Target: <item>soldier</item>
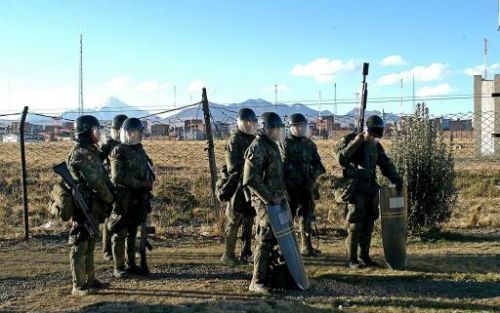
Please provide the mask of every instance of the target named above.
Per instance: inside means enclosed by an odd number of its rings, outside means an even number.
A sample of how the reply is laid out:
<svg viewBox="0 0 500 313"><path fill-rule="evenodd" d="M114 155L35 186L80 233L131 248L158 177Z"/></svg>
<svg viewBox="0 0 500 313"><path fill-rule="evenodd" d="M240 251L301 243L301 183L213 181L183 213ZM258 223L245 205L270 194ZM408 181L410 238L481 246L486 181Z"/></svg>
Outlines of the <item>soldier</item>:
<svg viewBox="0 0 500 313"><path fill-rule="evenodd" d="M128 118L123 123L120 136L121 143L110 152L111 180L116 190L118 199L109 218L108 226L114 233L112 237L112 247L114 262L114 268L113 275L118 278L124 277L128 274L142 274L135 261L135 257L137 228L143 222L144 210L149 210L149 196L154 178L151 168L151 160L143 148L142 141L144 125L138 118ZM125 266L125 248L127 259Z"/></svg>
<svg viewBox="0 0 500 313"><path fill-rule="evenodd" d="M243 186L249 189L251 194L252 204L257 214L257 232L256 239L257 241L254 259L254 266L253 277L249 289L250 291L263 294L269 294L269 288L264 285L270 260L270 256L277 243L275 235L273 234L267 209L267 204L287 205L286 196L286 187L284 183L283 168L280 152L278 144L282 135L282 129L284 126L279 115L273 112L267 112L262 114L261 118L263 127L259 131L256 138L250 145L245 154L245 161L243 175Z"/></svg>
<svg viewBox="0 0 500 313"><path fill-rule="evenodd" d="M119 114L114 117L112 122L111 129L111 138L106 141L106 143L102 144L100 148L101 152L101 158L105 163L105 165L109 172L109 155L112 149L120 143L120 129L123 123L127 119L127 115ZM105 219L102 234L102 242L103 246L102 249L103 255L103 259L107 261L112 261L113 259L111 245L111 235L107 229L106 225L107 223L107 218Z"/></svg>
<svg viewBox="0 0 500 313"><path fill-rule="evenodd" d="M69 170L74 180L81 185L81 192L96 221L97 222L108 213L114 198L108 176L103 166L97 145L101 137L99 121L92 115L81 115L75 122L75 128L76 136L75 141L66 161ZM104 286L95 278L94 267L94 252L96 239L90 236L84 226L85 217L78 211L74 211L72 227L69 234L70 254L73 287L72 296L84 296Z"/></svg>
<svg viewBox="0 0 500 313"><path fill-rule="evenodd" d="M241 262L247 263L252 254L251 249L251 240L255 211L251 205L250 199L246 200L242 185L240 182L227 207L226 212L225 249L221 259L222 262L228 265L233 266L238 263L235 256L235 249L239 227L242 226L242 248L240 258ZM246 150L254 139L257 128L257 118L253 110L247 108L243 108L238 111L237 126L237 130L232 134L227 143L225 150L225 158L228 174L240 177L239 181L242 181L243 175L244 155Z"/></svg>
<svg viewBox="0 0 500 313"><path fill-rule="evenodd" d="M403 184L403 180L387 155L379 141L383 134L385 124L379 116L374 115L367 119L365 132L357 134L353 133L343 137L334 149L334 153L343 171L343 176L349 186L346 186L345 205L345 216L348 227L348 236L346 242L348 257L348 264L350 268L371 267L378 265L369 257L369 252L374 224L379 215L378 206L378 187L376 175L376 166L378 165L383 175L396 185L397 190L401 191Z"/></svg>
<svg viewBox="0 0 500 313"><path fill-rule="evenodd" d="M311 240L312 230L312 224L315 219L315 205L314 201L319 198L318 187L316 180L319 176L326 172L318 153L316 144L311 140L307 138L308 121L302 114L297 113L290 116L290 126L291 136L285 139L282 151L283 159L285 181L290 199L290 207L293 217L299 216L299 220L301 239L301 254L305 256L315 256L321 252L313 248Z"/></svg>

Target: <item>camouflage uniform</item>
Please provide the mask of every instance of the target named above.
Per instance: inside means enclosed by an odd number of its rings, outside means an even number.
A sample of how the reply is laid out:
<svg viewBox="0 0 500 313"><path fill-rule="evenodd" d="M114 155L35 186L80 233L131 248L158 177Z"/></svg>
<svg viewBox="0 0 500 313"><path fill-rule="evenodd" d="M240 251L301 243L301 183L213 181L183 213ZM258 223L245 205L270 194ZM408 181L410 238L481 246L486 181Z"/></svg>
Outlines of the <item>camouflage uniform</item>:
<svg viewBox="0 0 500 313"><path fill-rule="evenodd" d="M320 175L326 172L318 153L316 144L311 140L305 137L296 137L292 135L285 140L282 151L283 159L285 181L290 199L290 208L293 216L299 216L302 250L302 254L311 255L315 252L311 244L312 223L315 219L315 205L314 201L319 198L318 188L316 180Z"/></svg>
<svg viewBox="0 0 500 313"><path fill-rule="evenodd" d="M251 191L252 205L256 211L257 215L257 223L256 248L254 260L254 269L252 283L260 284L264 284L267 270L273 249L277 246L277 241L272 230L269 217L267 210L267 205L271 203L274 196L286 196L286 187L284 183L283 168L280 152L278 145L260 132L245 153L245 161L243 175L243 185ZM287 205L287 201L284 199L282 205Z"/></svg>
<svg viewBox="0 0 500 313"><path fill-rule="evenodd" d="M107 140L107 142L100 146L100 154L101 158L105 164L105 169L106 167L109 173L109 166L110 162L109 159L109 155L114 147L120 144L120 142L111 138ZM107 217L104 222L104 226L102 232L102 251L105 258L112 259L111 235L106 226L107 222Z"/></svg>
<svg viewBox="0 0 500 313"><path fill-rule="evenodd" d="M103 166L97 146L86 140L80 139L72 148L67 159L67 165L73 178L78 183L83 185L82 194L92 212L96 221L102 221L109 212L113 199L109 178ZM77 289L84 289L92 287L95 281L94 270L94 251L96 242L96 238L91 238L83 225L85 218L80 211L74 211L73 216L73 224L69 236L69 244L71 245L70 258L73 286Z"/></svg>
<svg viewBox="0 0 500 313"><path fill-rule="evenodd" d="M242 249L240 259L243 260L252 255L251 248L251 242L253 223L255 215L255 211L252 207L250 201L246 199L242 185L240 184L227 206L226 211L225 248L224 256L234 259L235 249L239 226L242 226ZM256 137L237 130L230 136L225 149L225 158L228 174L240 176L240 180L242 180L242 173L243 169L245 152L251 143Z"/></svg>
<svg viewBox="0 0 500 313"><path fill-rule="evenodd" d="M142 144L133 145L119 144L110 152L111 179L116 189L118 199L115 204L112 215L120 217L116 227L116 232L112 237L112 247L115 266L115 270L125 270L125 247L127 258L127 269L131 271L137 270L137 266L135 260L135 251L136 247L135 243L138 226L141 224L144 214L144 210L148 210L149 206L145 203L148 201L149 191L144 189L144 182L148 180L153 181L154 177L147 177L153 174L149 171L148 164L152 162L143 148ZM126 248L125 241L127 242Z"/></svg>
<svg viewBox="0 0 500 313"><path fill-rule="evenodd" d="M345 217L348 224L348 237L346 243L349 261L357 263L358 258L365 262L372 262L369 256L369 251L374 224L379 215L378 206L378 195L379 185L377 184L376 169L377 164L380 167L382 174L388 178L395 184L402 184L403 181L392 162L386 154L381 144L374 141L355 141L356 134L349 134L341 139L334 149L334 153L340 165L343 169L343 177L351 180L351 186L345 205Z"/></svg>

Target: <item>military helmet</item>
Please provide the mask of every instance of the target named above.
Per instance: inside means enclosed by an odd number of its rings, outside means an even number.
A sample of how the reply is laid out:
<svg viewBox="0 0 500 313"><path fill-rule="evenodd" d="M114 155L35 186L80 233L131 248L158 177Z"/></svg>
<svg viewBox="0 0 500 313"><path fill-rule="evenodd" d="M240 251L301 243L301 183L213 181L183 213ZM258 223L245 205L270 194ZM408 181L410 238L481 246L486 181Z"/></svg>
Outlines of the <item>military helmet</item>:
<svg viewBox="0 0 500 313"><path fill-rule="evenodd" d="M120 129L125 120L128 118L127 116L123 114L118 114L120 115L116 115L113 119L111 127L113 129Z"/></svg>
<svg viewBox="0 0 500 313"><path fill-rule="evenodd" d="M290 121L290 125L307 124L308 122L306 118L303 114L299 113L295 113L291 115L290 115L289 119Z"/></svg>
<svg viewBox="0 0 500 313"><path fill-rule="evenodd" d="M263 128L268 129L273 128L284 127L284 125L280 117L277 113L273 112L264 112L260 117L262 125Z"/></svg>
<svg viewBox="0 0 500 313"><path fill-rule="evenodd" d="M100 124L96 117L91 115L81 115L75 120L74 124L75 132L77 135L89 132L91 132L93 128L100 128Z"/></svg>
<svg viewBox="0 0 500 313"><path fill-rule="evenodd" d="M248 108L241 108L238 112L237 118L241 120L253 121L257 121L257 118L254 111L252 109Z"/></svg>
<svg viewBox="0 0 500 313"><path fill-rule="evenodd" d="M373 115L369 117L368 117L366 122L366 126L368 130L369 133L374 135L375 136L380 138L382 137L384 132L385 124L382 118L377 115Z"/></svg>
<svg viewBox="0 0 500 313"><path fill-rule="evenodd" d="M125 130L142 130L144 129L144 125L143 124L138 118L133 118L133 117L131 118L127 118L123 123L122 128Z"/></svg>

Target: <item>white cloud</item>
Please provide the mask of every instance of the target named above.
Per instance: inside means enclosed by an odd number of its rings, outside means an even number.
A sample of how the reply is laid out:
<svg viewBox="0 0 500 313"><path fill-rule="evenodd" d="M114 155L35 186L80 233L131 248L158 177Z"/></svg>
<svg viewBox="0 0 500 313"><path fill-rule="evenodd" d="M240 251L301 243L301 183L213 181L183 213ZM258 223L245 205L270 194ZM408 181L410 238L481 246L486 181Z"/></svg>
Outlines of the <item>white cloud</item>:
<svg viewBox="0 0 500 313"><path fill-rule="evenodd" d="M465 74L469 76L479 75L483 75L484 74L484 70L485 68L483 64L481 65L477 65L473 67L467 68L464 71ZM500 69L500 63L495 63L487 67L489 73L493 73L496 70Z"/></svg>
<svg viewBox="0 0 500 313"><path fill-rule="evenodd" d="M335 76L341 73L345 72L349 72L354 70L359 67L359 62L352 59L345 61L339 59L319 58L309 63L304 65L300 64L295 66L292 70L292 75L296 76L311 77L315 79L317 83L327 83L332 82Z"/></svg>
<svg viewBox="0 0 500 313"><path fill-rule="evenodd" d="M128 85L129 81L129 77L127 76L119 76L105 83L106 87L111 91L109 92L117 92L123 90Z"/></svg>
<svg viewBox="0 0 500 313"><path fill-rule="evenodd" d="M405 65L406 63L400 55L391 55L384 58L384 59L380 61L380 65L385 66L398 66Z"/></svg>
<svg viewBox="0 0 500 313"><path fill-rule="evenodd" d="M170 87L171 86L169 82L161 83L160 82L153 80L149 80L141 83L137 85L136 89L139 91L152 92L164 90Z"/></svg>
<svg viewBox="0 0 500 313"><path fill-rule="evenodd" d="M277 87L277 91L280 92L287 92L291 89L289 87L283 84L278 84ZM262 90L266 92L274 92L275 90L275 85L271 85L271 86L264 87Z"/></svg>
<svg viewBox="0 0 500 313"><path fill-rule="evenodd" d="M196 79L191 82L188 87L188 92L191 93L199 92L200 93L202 92L202 88L205 87L205 83L201 80L200 79Z"/></svg>
<svg viewBox="0 0 500 313"><path fill-rule="evenodd" d="M450 94L453 90L449 84L448 83L444 83L434 86L426 86L421 88L416 91L416 95L419 97L437 96Z"/></svg>
<svg viewBox="0 0 500 313"><path fill-rule="evenodd" d="M449 68L448 64L440 63L436 62L431 64L427 66L417 66L410 70L397 73L392 73L385 75L381 77L377 81L379 85L393 85L399 83L401 78L406 81L407 80L411 80L414 75L415 81L419 81L424 82L432 81L441 80Z"/></svg>

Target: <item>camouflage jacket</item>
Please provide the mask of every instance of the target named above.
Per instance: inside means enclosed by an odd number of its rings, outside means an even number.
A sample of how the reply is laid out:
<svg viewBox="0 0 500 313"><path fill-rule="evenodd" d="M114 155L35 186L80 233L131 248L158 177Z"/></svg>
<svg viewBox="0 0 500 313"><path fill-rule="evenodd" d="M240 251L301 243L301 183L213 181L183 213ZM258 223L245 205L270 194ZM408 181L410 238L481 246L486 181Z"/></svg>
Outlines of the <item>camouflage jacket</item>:
<svg viewBox="0 0 500 313"><path fill-rule="evenodd" d="M282 154L284 170L285 183L289 189L307 189L311 188L317 178L321 175L326 172L318 153L316 144L308 138L291 136L285 139L282 149Z"/></svg>
<svg viewBox="0 0 500 313"><path fill-rule="evenodd" d="M109 160L108 159L110 154L114 147L115 147L120 144L120 141L115 140L111 138L109 139L108 139L106 143L102 144L100 147L100 154L101 158L103 161L107 161L109 164Z"/></svg>
<svg viewBox="0 0 500 313"><path fill-rule="evenodd" d="M152 161L146 153L141 144L135 145L118 144L111 152L109 157L111 170L111 180L116 189L118 198L117 203L113 210L118 214L123 214L127 215L127 219L139 223L141 218L143 209L148 210L145 206L145 196L149 196L149 190L144 190L144 182L148 180L152 183L155 179L154 175L150 169L148 163L152 165Z"/></svg>
<svg viewBox="0 0 500 313"><path fill-rule="evenodd" d="M230 137L225 148L225 158L227 170L229 175L236 175L241 183L243 176L242 174L245 160L245 152L255 138L255 136L247 134L238 130L236 130ZM237 212L243 213L246 215L250 215L254 214L254 211L246 197L242 185L239 185L231 199L229 208Z"/></svg>
<svg viewBox="0 0 500 313"><path fill-rule="evenodd" d="M113 196L111 183L102 163L97 146L91 143L79 142L75 142L67 158L67 165L71 174L77 183L83 184L84 187L82 193L92 211L96 220L101 220L103 215L107 215L108 208L113 202ZM83 217L79 211L74 212L73 220L77 222L83 221Z"/></svg>
<svg viewBox="0 0 500 313"><path fill-rule="evenodd" d="M353 143L356 134L352 133L341 138L334 149L334 154L339 164L343 169L343 176L347 178L357 178L361 185L360 187L371 187L376 184L376 166L378 165L383 175L387 177L393 184L402 183L402 178L398 173L395 166L385 152L383 146L378 142L371 143L363 142L359 148L349 158L346 154L347 151Z"/></svg>
<svg viewBox="0 0 500 313"><path fill-rule="evenodd" d="M231 176L234 174L239 175L242 173L245 160L245 152L255 138L255 136L243 133L237 129L230 137L226 145L225 150L225 160L228 172Z"/></svg>
<svg viewBox="0 0 500 313"><path fill-rule="evenodd" d="M286 194L286 187L284 183L283 168L280 152L278 145L263 134L259 134L246 151L245 156L245 161L243 173L243 186L249 188L252 194L252 200L256 197L265 204L269 204L272 200L273 196L282 196Z"/></svg>

